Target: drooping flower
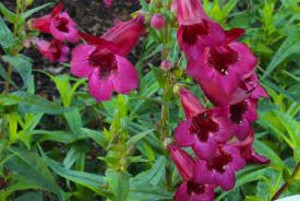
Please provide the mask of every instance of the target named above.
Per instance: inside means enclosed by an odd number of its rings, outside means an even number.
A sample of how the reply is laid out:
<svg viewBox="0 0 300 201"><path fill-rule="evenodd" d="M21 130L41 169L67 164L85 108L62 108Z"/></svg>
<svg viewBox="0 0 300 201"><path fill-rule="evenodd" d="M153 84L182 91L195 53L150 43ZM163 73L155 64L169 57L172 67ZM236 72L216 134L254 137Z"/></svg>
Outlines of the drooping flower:
<svg viewBox="0 0 300 201"><path fill-rule="evenodd" d="M68 59L67 57L70 52L70 48L65 44L62 42L58 40L54 39L50 42L44 40L40 40L38 39L33 42L37 45L39 51L42 55L48 59L53 62L59 61L60 62L64 62L68 61Z"/></svg>
<svg viewBox="0 0 300 201"><path fill-rule="evenodd" d="M79 77L87 77L89 80L89 92L99 101L104 101L110 99L114 90L122 94L126 94L138 87L138 75L136 70L132 64L125 57L132 49L137 41L143 29L143 26L140 19L129 20L131 21L122 23L111 29L100 38L82 33L79 35L89 44L81 44L74 49L72 54L71 69L73 74ZM125 45L128 40L128 46Z"/></svg>
<svg viewBox="0 0 300 201"><path fill-rule="evenodd" d="M166 23L165 17L163 15L159 14L156 14L152 16L151 21L151 23L150 21L152 27L155 29L159 30L163 29Z"/></svg>
<svg viewBox="0 0 300 201"><path fill-rule="evenodd" d="M201 183L197 183L194 179L194 174L195 160L186 152L175 145L171 143L168 147L168 148L170 155L176 166L184 181L177 190L175 194L174 199L176 201L183 201L181 200L190 201L212 201L214 198L214 187L211 185L206 185Z"/></svg>
<svg viewBox="0 0 300 201"><path fill-rule="evenodd" d="M239 92L241 84L254 73L257 62L257 60L253 54L247 46L239 42L231 42L233 43L226 44L212 48L206 48L203 55L195 60L190 59L187 68L187 73L197 81L206 95L215 105L219 105L221 106L235 104L250 96L250 93L241 93Z"/></svg>
<svg viewBox="0 0 300 201"><path fill-rule="evenodd" d="M51 14L49 14L40 18L38 18L33 20L33 26L40 31L45 33L49 33L55 38L62 41L67 40L73 43L77 43L79 41L79 37L77 27L76 29L76 24L71 18L67 12L63 12L63 5L64 4L60 3L52 10Z"/></svg>
<svg viewBox="0 0 300 201"><path fill-rule="evenodd" d="M214 47L219 45L225 42L226 38L225 32L221 26L209 18L206 14L199 0L177 0L177 4L178 8L177 15L179 23L179 27L177 35L178 40L180 47L186 54L188 58L197 59L201 55L206 47Z"/></svg>
<svg viewBox="0 0 300 201"><path fill-rule="evenodd" d="M204 110L201 104L192 94L188 93L184 90L181 94L182 105L184 109L187 119L179 124L175 130L174 135L176 141L179 146L183 147L187 147L191 146L198 157L205 160L210 158L216 153L217 149L218 143L225 143L231 139L233 132L233 128L231 123L228 117L227 111L220 108L217 108Z"/></svg>
<svg viewBox="0 0 300 201"><path fill-rule="evenodd" d="M271 161L267 158L258 154L255 152L253 147L254 137L255 136L253 131L251 131L247 138L243 141L237 141L231 145L237 147L240 151L242 157L248 162L253 163L266 164L270 162Z"/></svg>
<svg viewBox="0 0 300 201"><path fill-rule="evenodd" d="M238 148L230 145L219 145L216 155L212 157L207 161L201 160L198 161L195 167L195 181L202 183L219 186L223 189L227 191L231 189L235 186L235 171L239 170L245 166L245 161L242 157Z"/></svg>

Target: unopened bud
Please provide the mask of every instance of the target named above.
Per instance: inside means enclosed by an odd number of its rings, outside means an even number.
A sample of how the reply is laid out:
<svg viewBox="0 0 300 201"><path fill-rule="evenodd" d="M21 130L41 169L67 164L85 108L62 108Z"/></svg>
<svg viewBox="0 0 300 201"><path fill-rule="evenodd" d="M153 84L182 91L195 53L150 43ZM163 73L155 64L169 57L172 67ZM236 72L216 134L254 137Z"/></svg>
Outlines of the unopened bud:
<svg viewBox="0 0 300 201"><path fill-rule="evenodd" d="M164 27L166 23L165 17L163 15L159 14L156 14L152 16L151 21L151 26L155 29L159 30L163 28L164 28Z"/></svg>

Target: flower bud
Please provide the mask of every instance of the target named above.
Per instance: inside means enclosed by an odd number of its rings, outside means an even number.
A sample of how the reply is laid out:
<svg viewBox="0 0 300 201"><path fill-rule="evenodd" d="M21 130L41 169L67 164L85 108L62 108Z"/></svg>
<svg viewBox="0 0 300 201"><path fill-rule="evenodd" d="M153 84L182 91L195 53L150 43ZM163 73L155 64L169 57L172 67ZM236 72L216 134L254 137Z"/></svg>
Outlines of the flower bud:
<svg viewBox="0 0 300 201"><path fill-rule="evenodd" d="M173 66L171 61L169 60L164 60L160 63L162 64L160 65L162 70L167 71L169 71Z"/></svg>
<svg viewBox="0 0 300 201"><path fill-rule="evenodd" d="M193 176L193 170L195 163L194 159L186 152L180 148L173 144L169 144L168 149L169 152L171 157L175 164L179 172L185 181L186 181L190 180Z"/></svg>
<svg viewBox="0 0 300 201"><path fill-rule="evenodd" d="M184 110L185 114L187 118L190 118L199 114L203 113L205 110L201 103L196 96L191 93L191 92L184 88L180 89L180 97L182 106Z"/></svg>
<svg viewBox="0 0 300 201"><path fill-rule="evenodd" d="M159 14L156 14L152 16L151 21L151 25L154 29L161 30L163 27L164 29L164 27L166 23L165 17L163 15Z"/></svg>

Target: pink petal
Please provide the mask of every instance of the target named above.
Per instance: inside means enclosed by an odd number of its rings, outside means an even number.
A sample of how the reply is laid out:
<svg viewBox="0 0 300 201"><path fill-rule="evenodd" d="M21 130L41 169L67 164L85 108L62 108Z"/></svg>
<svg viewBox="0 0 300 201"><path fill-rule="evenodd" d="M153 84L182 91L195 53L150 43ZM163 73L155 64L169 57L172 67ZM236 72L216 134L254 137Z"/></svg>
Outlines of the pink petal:
<svg viewBox="0 0 300 201"><path fill-rule="evenodd" d="M191 120L186 120L186 121L179 123L179 124L175 130L174 133L174 137L176 141L179 146L184 147L190 146L197 140L197 136L193 134L190 134L189 129L191 124Z"/></svg>
<svg viewBox="0 0 300 201"><path fill-rule="evenodd" d="M203 142L199 140L196 140L192 147L195 153L200 159L207 160L214 156L216 154L217 148L217 144L213 137L209 137L207 141L208 142Z"/></svg>
<svg viewBox="0 0 300 201"><path fill-rule="evenodd" d="M32 25L34 25L32 26L42 32L46 33L50 33L50 25L51 15L46 15L44 16L39 18L33 19Z"/></svg>
<svg viewBox="0 0 300 201"><path fill-rule="evenodd" d="M88 60L90 55L95 49L95 47L88 45L82 44L80 45L79 45L75 48L74 49L72 53L71 66L71 70L72 74L77 76L78 77L89 77L93 72L95 68L94 67L90 65L89 60Z"/></svg>
<svg viewBox="0 0 300 201"><path fill-rule="evenodd" d="M125 56L129 54L131 52L135 45L138 41L141 34L143 33L144 29L144 18L142 15L138 15L137 17L131 20L125 22L121 22L117 24L117 25L110 29L104 34L100 37L102 38L113 43L117 45L119 52L118 50L120 56Z"/></svg>
<svg viewBox="0 0 300 201"><path fill-rule="evenodd" d="M110 100L113 92L113 85L110 79L102 80L100 80L99 73L99 69L97 68L96 67L93 73L89 78L89 91L92 96L96 98L97 101L106 101Z"/></svg>
<svg viewBox="0 0 300 201"><path fill-rule="evenodd" d="M215 172L215 183L220 186L223 190L228 191L232 189L235 185L236 180L235 178L235 174L230 167L226 167L223 173Z"/></svg>
<svg viewBox="0 0 300 201"><path fill-rule="evenodd" d="M117 63L118 67L118 72L112 76L112 81L116 91L122 94L127 94L132 90L136 89L138 86L139 81L138 80L138 74L135 68L126 58L118 56L116 56Z"/></svg>
<svg viewBox="0 0 300 201"><path fill-rule="evenodd" d="M180 93L181 103L185 113L186 118L190 118L204 112L205 110L203 106L196 96L191 93L191 92L184 88L183 87L180 91Z"/></svg>

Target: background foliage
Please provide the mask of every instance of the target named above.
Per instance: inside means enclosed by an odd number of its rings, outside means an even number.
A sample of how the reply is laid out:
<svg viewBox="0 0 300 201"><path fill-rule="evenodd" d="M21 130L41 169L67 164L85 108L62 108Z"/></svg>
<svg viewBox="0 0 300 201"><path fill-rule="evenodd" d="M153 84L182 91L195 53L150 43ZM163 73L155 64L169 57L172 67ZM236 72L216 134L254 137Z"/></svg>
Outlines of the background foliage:
<svg viewBox="0 0 300 201"><path fill-rule="evenodd" d="M97 103L86 91L86 81L66 74L54 75L44 70L35 70L31 60L24 52L23 44L25 39L38 34L27 29L28 21L32 15L53 4L48 4L33 8L19 2L15 11L10 10L0 3L0 42L2 50L0 67L1 85L3 92L0 96L1 125L0 158L0 200L34 201L43 200L102 200L105 196L106 200L129 201L171 200L180 178L176 169L167 155L160 131L165 127L160 121L161 106L167 104L170 109L169 131L175 128L177 122L183 118L183 113L179 106L178 100L172 96L171 100L162 100L162 89L165 85L161 70L156 67L161 49L161 34L151 29L148 37L144 37L141 43L142 49L132 55L139 58L135 65L140 75L140 84L139 93L133 93L128 96L119 95L109 102ZM263 166L249 165L239 173L235 189L229 192L218 192L217 200L245 200L249 201L270 200L284 183L288 183L288 188L282 196L286 196L300 193L300 171L293 174L294 169L300 161L300 63L299 59L300 53L300 0L216 0L212 1L204 0L204 6L209 15L220 23L226 28L241 27L246 30L246 34L241 40L247 43L259 58L259 72L263 85L269 91L270 99L261 101L259 109L260 119L256 126L257 136L255 147L257 152L271 158L271 164ZM55 83L57 94L54 100L44 98L35 92L35 78L40 74L44 74ZM170 31L175 34L173 40L163 42L172 48L171 61L179 61L178 77L180 78L186 62L179 58L179 51L176 43L176 27L172 26ZM22 83L8 78L12 71L17 72L22 79ZM143 11L154 12L153 8L141 0ZM189 78L183 76L180 81L190 82ZM6 78L11 87L3 84ZM68 70L69 64L61 64ZM168 12L167 16L172 17Z"/></svg>

